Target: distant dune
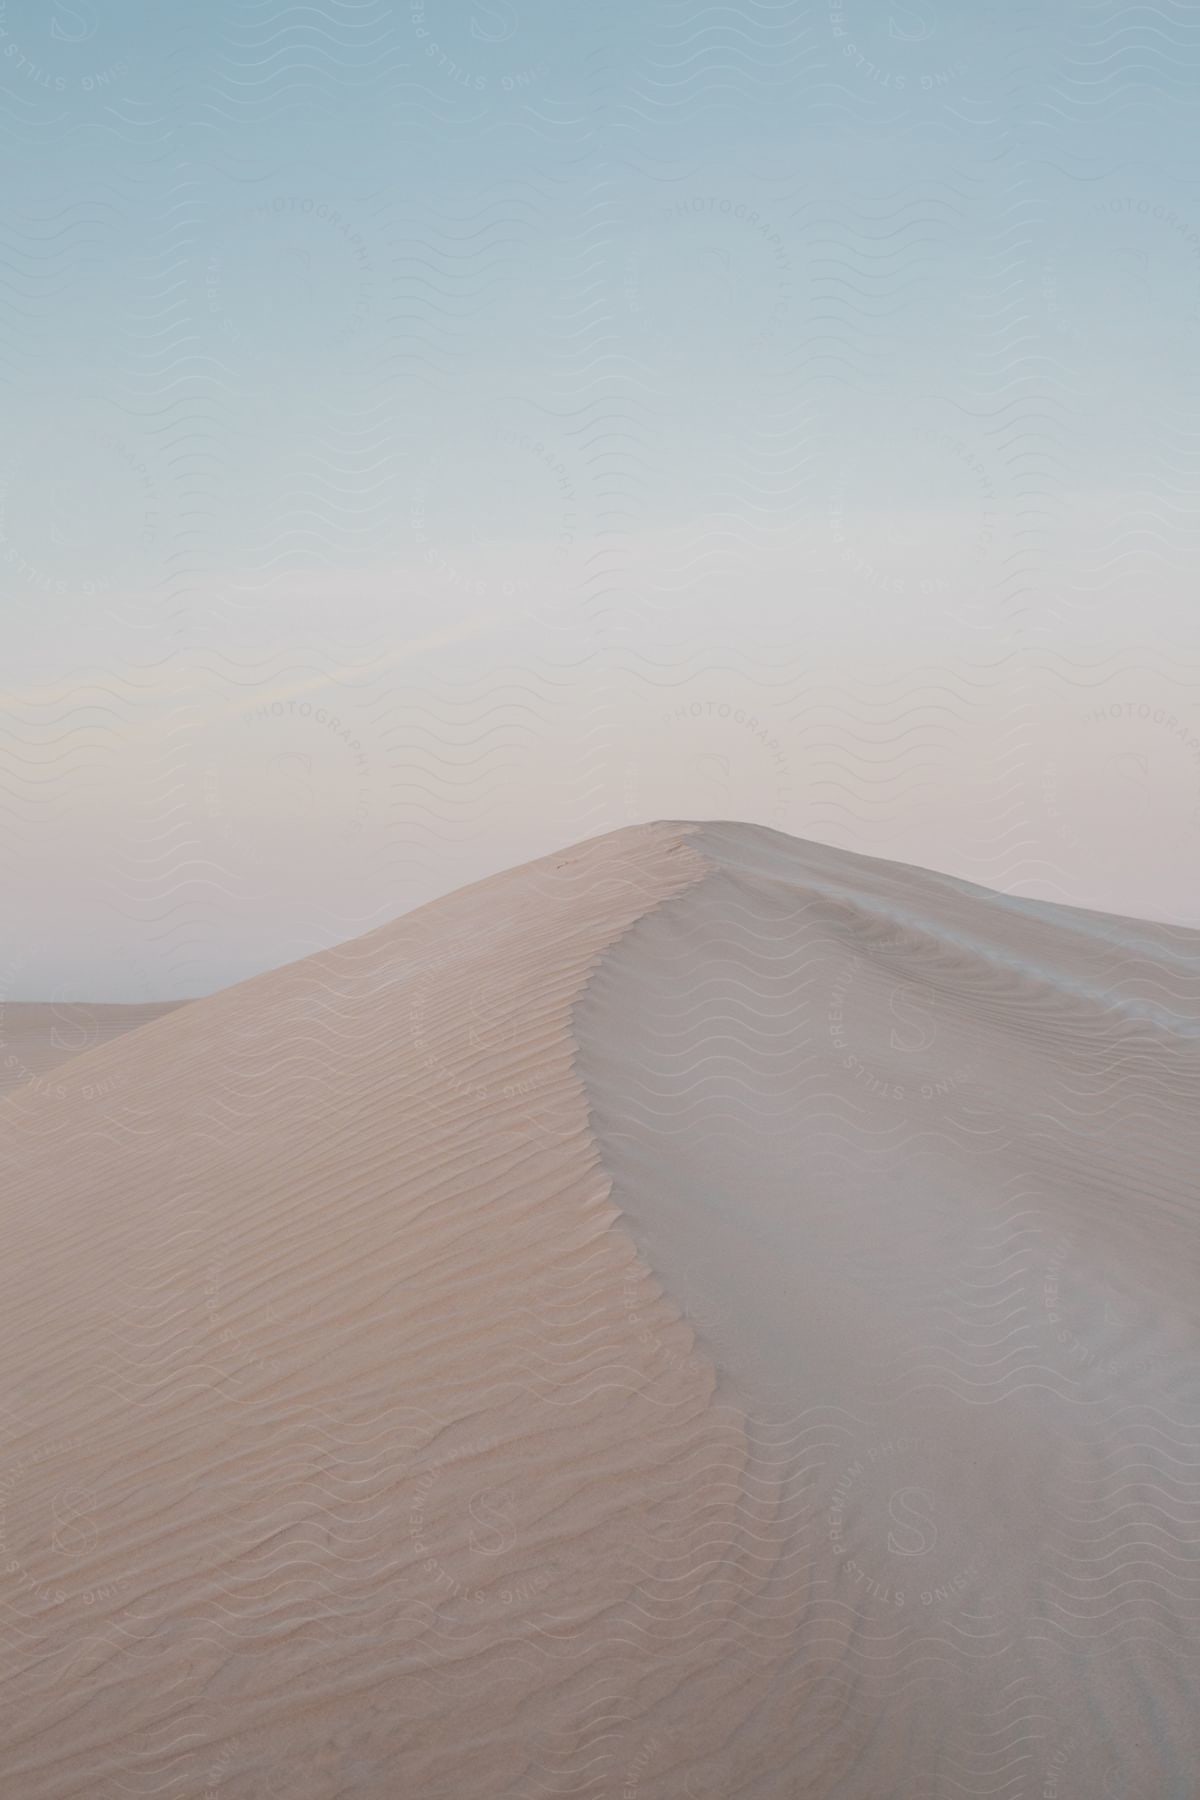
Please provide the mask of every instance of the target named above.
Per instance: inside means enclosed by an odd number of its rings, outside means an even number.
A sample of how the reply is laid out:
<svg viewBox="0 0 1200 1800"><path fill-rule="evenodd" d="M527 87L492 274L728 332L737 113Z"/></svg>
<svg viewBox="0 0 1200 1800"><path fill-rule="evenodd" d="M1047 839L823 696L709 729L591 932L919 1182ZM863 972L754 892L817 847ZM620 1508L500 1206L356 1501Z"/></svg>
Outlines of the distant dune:
<svg viewBox="0 0 1200 1800"><path fill-rule="evenodd" d="M0 1001L0 1097L25 1087L51 1090L60 1084L51 1078L58 1066L72 1057L112 1041L134 1029L168 1013L185 1002L122 1004L83 1002L32 1003Z"/></svg>
<svg viewBox="0 0 1200 1800"><path fill-rule="evenodd" d="M657 825L615 833L463 890L364 938L183 1007L71 1057L0 1105L6 1253L0 1276L0 1667L7 1701L0 1792L33 1800L165 1795L172 1800L930 1800L1192 1800L1200 1757L1200 934L998 896L952 879L734 825Z"/></svg>

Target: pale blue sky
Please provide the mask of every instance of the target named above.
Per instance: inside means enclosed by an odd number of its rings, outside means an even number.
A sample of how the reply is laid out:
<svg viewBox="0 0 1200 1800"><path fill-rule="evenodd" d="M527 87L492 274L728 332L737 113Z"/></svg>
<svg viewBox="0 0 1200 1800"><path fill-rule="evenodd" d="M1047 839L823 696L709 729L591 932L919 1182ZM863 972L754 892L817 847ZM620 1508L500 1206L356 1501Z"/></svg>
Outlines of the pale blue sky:
<svg viewBox="0 0 1200 1800"><path fill-rule="evenodd" d="M1195 127L1200 34L1193 9L1095 6L478 4L148 5L8 0L0 10L0 116L19 169L0 208L0 377L5 384L0 510L7 713L0 783L12 845L11 940L35 947L1 999L66 987L96 997L197 992L352 934L476 875L643 815L729 812L1048 897L1193 919L1200 768L1195 610L1200 171ZM765 763L753 733L729 736L712 705L770 708L780 747ZM336 731L294 710L332 695Z"/></svg>

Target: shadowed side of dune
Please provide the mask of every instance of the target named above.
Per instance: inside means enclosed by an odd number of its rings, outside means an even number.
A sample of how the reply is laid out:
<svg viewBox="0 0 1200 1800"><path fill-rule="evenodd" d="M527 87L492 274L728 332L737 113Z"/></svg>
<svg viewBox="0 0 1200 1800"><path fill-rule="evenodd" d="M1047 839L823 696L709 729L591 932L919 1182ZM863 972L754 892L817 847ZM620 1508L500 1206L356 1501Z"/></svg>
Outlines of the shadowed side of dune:
<svg viewBox="0 0 1200 1800"><path fill-rule="evenodd" d="M699 827L690 840L708 874L628 930L604 958L574 1011L580 1071L621 1219L748 1414L755 1448L790 1498L785 1546L764 1596L790 1648L777 1675L795 1701L774 1746L800 1793L881 1796L1003 1793L1185 1798L1200 1756L1200 1371L1196 1170L1200 1139L1200 934L1004 898L943 876L848 855L747 826ZM852 1738L860 1748L836 1785L824 1786L804 1757ZM738 1745L714 1762L715 1792L752 1792ZM838 1695L835 1729L822 1711Z"/></svg>

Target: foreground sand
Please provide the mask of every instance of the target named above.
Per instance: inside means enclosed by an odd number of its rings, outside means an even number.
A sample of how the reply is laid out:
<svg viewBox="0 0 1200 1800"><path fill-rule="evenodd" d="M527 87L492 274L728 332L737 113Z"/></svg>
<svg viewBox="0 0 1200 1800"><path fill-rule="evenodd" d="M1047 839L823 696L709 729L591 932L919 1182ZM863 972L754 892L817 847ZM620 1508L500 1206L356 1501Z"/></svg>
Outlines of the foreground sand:
<svg viewBox="0 0 1200 1800"><path fill-rule="evenodd" d="M70 1796L671 1800L1000 1796L1004 1800L1185 1800L1200 1762L1200 1364L1196 1314L1200 936L990 896L951 881L738 827L655 826L617 834L468 889L366 938L182 1009L64 1066L66 1092L22 1091L2 1107L6 1256L0 1280L0 1673L7 1702L0 1790L39 1800Z"/></svg>

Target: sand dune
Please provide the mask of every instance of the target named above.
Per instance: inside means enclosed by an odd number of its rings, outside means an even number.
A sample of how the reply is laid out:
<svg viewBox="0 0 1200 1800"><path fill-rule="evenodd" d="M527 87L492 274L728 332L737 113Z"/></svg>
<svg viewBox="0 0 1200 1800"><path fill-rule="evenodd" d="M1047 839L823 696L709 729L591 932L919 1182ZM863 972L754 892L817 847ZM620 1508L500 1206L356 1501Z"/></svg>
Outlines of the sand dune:
<svg viewBox="0 0 1200 1800"><path fill-rule="evenodd" d="M37 1003L0 1001L0 1097L23 1088L38 1089L62 1099L68 1090L54 1072L67 1061L169 1013L184 1002L123 1004L88 1002Z"/></svg>
<svg viewBox="0 0 1200 1800"><path fill-rule="evenodd" d="M949 879L743 828L658 825L614 834L462 891L365 938L182 1008L64 1064L63 1083L16 1092L1 1110L6 1227L0 1468L2 1791L36 1800L160 1794L187 1800L416 1800L782 1800L786 1797L1185 1800L1200 1759L1200 1365L1196 1297L1200 935L1000 897Z"/></svg>

